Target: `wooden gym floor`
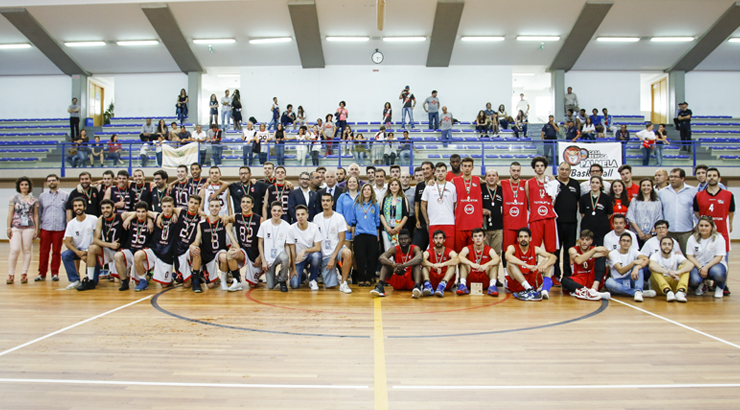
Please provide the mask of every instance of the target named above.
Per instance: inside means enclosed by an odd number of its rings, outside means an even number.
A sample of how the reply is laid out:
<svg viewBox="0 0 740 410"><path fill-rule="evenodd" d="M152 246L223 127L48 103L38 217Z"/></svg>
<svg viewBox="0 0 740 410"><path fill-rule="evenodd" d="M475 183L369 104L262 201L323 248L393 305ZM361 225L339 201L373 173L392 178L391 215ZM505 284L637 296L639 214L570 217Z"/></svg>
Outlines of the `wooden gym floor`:
<svg viewBox="0 0 740 410"><path fill-rule="evenodd" d="M729 285L736 294L722 300L691 295L687 304L667 303L660 297L637 304L621 296L609 302L587 302L564 296L554 287L550 300L527 304L504 294L497 298L477 296L411 299L409 292L390 292L385 299L371 299L366 288L354 287L352 296L330 291L291 290L287 295L261 288L231 294L215 288L199 295L179 288L164 291L155 283L143 292L118 292L118 283L103 281L97 290L84 292L58 290L68 285L62 268L61 282L33 282L37 266L33 263L27 284L0 285L0 409L404 409L479 409L483 408L614 409L737 409L740 396L740 281L731 273L740 268L740 251L732 251ZM8 255L8 244L2 243L0 254ZM5 272L7 257L3 256L0 267Z"/></svg>

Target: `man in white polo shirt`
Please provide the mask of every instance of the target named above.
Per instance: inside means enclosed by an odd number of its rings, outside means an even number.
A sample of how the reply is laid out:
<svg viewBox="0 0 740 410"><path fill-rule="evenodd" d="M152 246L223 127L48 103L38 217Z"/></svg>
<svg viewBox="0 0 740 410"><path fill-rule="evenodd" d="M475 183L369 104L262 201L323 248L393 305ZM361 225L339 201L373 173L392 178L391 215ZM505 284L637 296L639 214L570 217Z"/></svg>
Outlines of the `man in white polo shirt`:
<svg viewBox="0 0 740 410"><path fill-rule="evenodd" d="M327 289L335 287L339 281L339 291L348 294L353 293L346 282L352 267L352 253L348 248L344 246L345 240L345 233L347 229L347 223L342 215L332 210L334 203L333 197L331 193L325 191L321 195L321 204L323 212L314 217L314 224L318 227L322 240L322 254L321 269L324 285ZM341 264L341 281L338 280L337 267Z"/></svg>
<svg viewBox="0 0 740 410"><path fill-rule="evenodd" d="M632 244L630 249L639 250L639 246L637 242L637 237L632 231L626 230L626 219L624 215L620 214L614 214L612 222L614 229L604 236L604 246L611 252L615 250L619 250L621 246L620 241L621 235L626 232L632 237Z"/></svg>
<svg viewBox="0 0 740 410"><path fill-rule="evenodd" d="M66 228L64 242L68 249L62 253L62 259L70 283L65 289L70 290L76 288L80 283L80 277L75 264L75 260L83 260L87 261L87 250L93 242L95 229L97 222L97 217L85 213L86 205L85 201L81 196L72 200L72 210L75 217L68 222ZM88 272L87 279L93 281L97 279L100 270L94 266L88 268Z"/></svg>
<svg viewBox="0 0 740 410"><path fill-rule="evenodd" d="M425 219L429 221L429 226L428 230L430 234L429 243L433 243L433 233L441 229L445 234L445 247L458 251L455 242L455 217L454 212L457 199L456 189L454 185L446 180L447 172L446 164L440 162L435 165L435 180L432 184L427 184L422 195L421 210Z"/></svg>

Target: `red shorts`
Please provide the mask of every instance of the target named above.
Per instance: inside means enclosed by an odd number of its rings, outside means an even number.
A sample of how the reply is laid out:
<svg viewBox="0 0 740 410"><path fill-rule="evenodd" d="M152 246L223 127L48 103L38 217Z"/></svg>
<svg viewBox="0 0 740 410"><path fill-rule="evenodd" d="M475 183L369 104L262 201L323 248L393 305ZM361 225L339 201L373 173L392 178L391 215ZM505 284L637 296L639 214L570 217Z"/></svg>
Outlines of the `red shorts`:
<svg viewBox="0 0 740 410"><path fill-rule="evenodd" d="M455 225L433 225L428 227L429 237L429 247L432 248L434 247L433 236L434 232L438 230L442 230L445 234L446 237L445 242L445 247L455 250L457 252L457 248L455 242L456 236ZM426 249L421 250L425 251Z"/></svg>
<svg viewBox="0 0 740 410"><path fill-rule="evenodd" d="M543 282L542 274L538 272L534 273L529 273L524 275L526 281L535 289L539 288ZM525 290L523 286L517 281L513 279L506 275L506 287L510 292L514 293L521 292Z"/></svg>
<svg viewBox="0 0 740 410"><path fill-rule="evenodd" d="M593 273L586 275L571 275L571 279L575 282L583 286L590 288L593 284L595 279Z"/></svg>
<svg viewBox="0 0 740 410"><path fill-rule="evenodd" d="M460 250L464 247L469 245L473 245L472 234L472 230L456 230L455 235L455 242L456 248L453 248L456 252Z"/></svg>
<svg viewBox="0 0 740 410"><path fill-rule="evenodd" d="M558 239L558 234L556 221L553 217L552 219L546 219L530 222L529 227L532 232L531 245L534 246L542 247L543 241L545 250L550 253L554 253L557 251L559 242Z"/></svg>
<svg viewBox="0 0 740 410"><path fill-rule="evenodd" d="M504 259L504 255L510 245L516 245L517 241L517 230L503 229L503 245L501 258Z"/></svg>
<svg viewBox="0 0 740 410"><path fill-rule="evenodd" d="M467 276L466 281L469 288L471 283L483 283L483 290L487 289L490 283L490 280L488 276L485 272L475 271L477 270L471 270Z"/></svg>
<svg viewBox="0 0 740 410"><path fill-rule="evenodd" d="M410 271L408 271L402 275L391 274L389 278L386 279L386 282L392 286L394 290L412 290L415 284Z"/></svg>
<svg viewBox="0 0 740 410"><path fill-rule="evenodd" d="M443 280L448 268L443 268L441 274L438 274L436 270L432 268L429 272L429 280L433 288L436 289L440 282ZM450 280L446 285L445 289L450 290L454 284L454 280Z"/></svg>

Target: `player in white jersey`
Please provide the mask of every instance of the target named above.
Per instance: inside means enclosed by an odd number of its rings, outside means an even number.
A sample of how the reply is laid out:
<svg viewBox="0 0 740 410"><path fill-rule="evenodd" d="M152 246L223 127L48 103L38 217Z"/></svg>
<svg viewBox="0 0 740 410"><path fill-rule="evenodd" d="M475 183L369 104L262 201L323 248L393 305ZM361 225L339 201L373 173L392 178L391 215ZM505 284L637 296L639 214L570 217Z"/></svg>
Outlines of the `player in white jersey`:
<svg viewBox="0 0 740 410"><path fill-rule="evenodd" d="M218 199L220 206L220 212L218 216L227 216L232 214L231 203L228 189L228 183L221 181L221 172L219 168L214 166L209 169L209 178L207 184L200 190L200 195L203 199L203 211L207 214L209 214L209 202L213 199ZM218 192L223 186L223 191L219 196Z"/></svg>

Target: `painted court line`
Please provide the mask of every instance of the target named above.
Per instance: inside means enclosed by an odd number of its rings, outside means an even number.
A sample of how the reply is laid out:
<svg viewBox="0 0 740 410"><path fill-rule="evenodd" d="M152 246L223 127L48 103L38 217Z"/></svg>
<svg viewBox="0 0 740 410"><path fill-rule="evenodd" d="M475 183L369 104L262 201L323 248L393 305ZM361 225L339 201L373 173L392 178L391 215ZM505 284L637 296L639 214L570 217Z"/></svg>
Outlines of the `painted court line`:
<svg viewBox="0 0 740 410"><path fill-rule="evenodd" d="M701 331L680 323L676 321L666 318L656 314L621 301L616 299L610 299L613 301L650 315L670 323L674 324L683 328L707 337L728 345L736 348L740 349L740 345L735 344L725 340Z"/></svg>
<svg viewBox="0 0 740 410"><path fill-rule="evenodd" d="M592 389L664 389L687 388L740 388L740 384L652 384L650 385L543 385L505 386L392 386L396 390L564 390L569 389L573 390Z"/></svg>
<svg viewBox="0 0 740 410"><path fill-rule="evenodd" d="M148 296L138 300L119 307L101 314L69 326L46 335L31 341L10 349L0 353L0 357L7 354L38 342L61 333L94 320L130 306L148 299L153 296Z"/></svg>
<svg viewBox="0 0 740 410"><path fill-rule="evenodd" d="M375 410L388 410L387 380L384 346L384 337L382 317L382 311L381 298L375 298L374 301L374 388L374 406Z"/></svg>
<svg viewBox="0 0 740 410"><path fill-rule="evenodd" d="M289 389L293 388L308 389L369 389L368 385L309 385L269 384L246 384L224 383L192 383L158 382L126 381L79 380L39 379L12 379L0 378L0 383L28 383L51 384L71 384L94 385L104 385L141 386L155 386L178 387L237 388L256 388L279 389Z"/></svg>

